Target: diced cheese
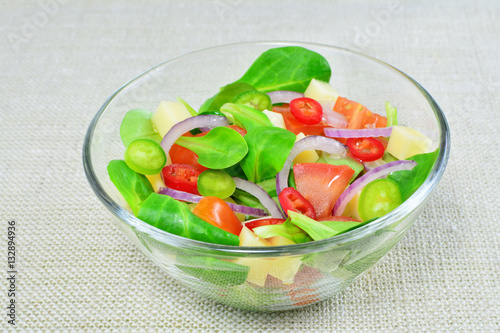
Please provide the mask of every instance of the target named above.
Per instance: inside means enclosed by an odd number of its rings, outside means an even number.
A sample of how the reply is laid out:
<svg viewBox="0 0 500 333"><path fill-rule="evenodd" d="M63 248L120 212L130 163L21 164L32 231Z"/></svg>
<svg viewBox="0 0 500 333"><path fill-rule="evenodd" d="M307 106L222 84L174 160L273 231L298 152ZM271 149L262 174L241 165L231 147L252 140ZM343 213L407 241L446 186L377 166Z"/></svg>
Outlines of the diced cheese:
<svg viewBox="0 0 500 333"><path fill-rule="evenodd" d="M302 262L299 258L295 257L287 257L285 258L279 258L274 260L270 268L269 274L274 277L282 281L283 285L289 285L294 282L294 278L300 267Z"/></svg>
<svg viewBox="0 0 500 333"><path fill-rule="evenodd" d="M272 259L256 258L239 258L233 261L233 262L240 265L248 266L249 270L247 278L247 281L259 286L263 287L267 278L270 269L274 262Z"/></svg>
<svg viewBox="0 0 500 333"><path fill-rule="evenodd" d="M304 151L297 155L293 161L293 165L301 163L312 163L316 162L319 158L319 156L315 150L306 150L308 151ZM305 137L306 136L302 133L298 133L296 137L296 142Z"/></svg>
<svg viewBox="0 0 500 333"><path fill-rule="evenodd" d="M314 99L318 101L330 101L335 102L339 96L336 90L327 82L322 81L314 79L312 79L305 92L304 91L304 96L310 98Z"/></svg>
<svg viewBox="0 0 500 333"><path fill-rule="evenodd" d="M360 216L359 215L358 208L358 204L359 198L361 191L359 191L349 202L346 206L342 215L343 216L355 218L361 220L362 220Z"/></svg>
<svg viewBox="0 0 500 333"><path fill-rule="evenodd" d="M159 133L162 138L170 129L173 126L177 123L191 117L191 115L185 106L181 102L162 101L153 115L151 120L153 124Z"/></svg>
<svg viewBox="0 0 500 333"><path fill-rule="evenodd" d="M274 262L272 259L252 258L239 258L234 261L234 263L247 266L250 268L248 275L247 280L248 281L255 284L259 286L264 286L266 279L272 264ZM260 238L248 228L244 226L241 231L239 236L240 242L240 246L270 246L271 244L266 240Z"/></svg>
<svg viewBox="0 0 500 333"><path fill-rule="evenodd" d="M278 127L285 129L286 129L286 126L282 115L279 113L267 110L264 110L263 113L266 114L273 125L273 126Z"/></svg>
<svg viewBox="0 0 500 333"><path fill-rule="evenodd" d="M153 175L146 175L147 178L150 182L155 192L158 192L160 187L165 187L165 185L161 177L160 173Z"/></svg>
<svg viewBox="0 0 500 333"><path fill-rule="evenodd" d="M294 283L294 278L300 267L302 262L299 258L293 257L285 257L283 258L278 258L274 260L270 268L269 273L272 276L282 281L283 284L288 285ZM279 246L295 244L292 240L282 236L275 236L268 239L272 246Z"/></svg>
<svg viewBox="0 0 500 333"><path fill-rule="evenodd" d="M266 240L258 237L254 232L247 228L247 227L243 226L239 236L240 244L240 246L271 246L271 244Z"/></svg>
<svg viewBox="0 0 500 333"><path fill-rule="evenodd" d="M270 244L272 246L278 246L291 245L296 244L295 242L285 237L281 236L274 236L267 239L266 239Z"/></svg>
<svg viewBox="0 0 500 333"><path fill-rule="evenodd" d="M431 151L432 144L432 140L416 130L405 126L393 126L389 141L387 146L386 151L401 160L407 159L407 158L417 154L427 153Z"/></svg>

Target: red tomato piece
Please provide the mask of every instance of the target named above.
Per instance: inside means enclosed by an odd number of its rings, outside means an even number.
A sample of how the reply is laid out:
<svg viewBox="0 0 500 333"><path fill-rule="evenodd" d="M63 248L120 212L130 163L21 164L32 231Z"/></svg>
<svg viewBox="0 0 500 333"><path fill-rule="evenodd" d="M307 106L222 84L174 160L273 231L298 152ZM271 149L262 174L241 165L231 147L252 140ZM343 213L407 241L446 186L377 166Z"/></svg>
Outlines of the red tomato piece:
<svg viewBox="0 0 500 333"><path fill-rule="evenodd" d="M292 187L287 187L279 194L278 198L281 205L284 211L286 212L290 210L296 212L300 213L309 217L316 220L316 214L315 210L313 206L300 192L296 190Z"/></svg>
<svg viewBox="0 0 500 333"><path fill-rule="evenodd" d="M321 104L315 100L310 98L304 97L293 99L290 103L290 109L291 113L297 120L303 124L308 125L314 125L320 123L322 118L323 112Z"/></svg>
<svg viewBox="0 0 500 333"><path fill-rule="evenodd" d="M301 163L293 166L293 171L297 190L311 203L315 210L317 218L320 219L331 215L334 205L340 195L348 185L351 178L354 174L354 170L346 165L333 165L322 163Z"/></svg>
<svg viewBox="0 0 500 333"><path fill-rule="evenodd" d="M208 170L209 169L203 166L198 163L198 158L197 154L190 150L186 148L176 144L175 144L170 148L169 154L172 164L186 164L194 166L198 168L202 171ZM200 133L196 135L192 135L189 131L182 136L192 137L197 136L195 137L203 136L209 132Z"/></svg>
<svg viewBox="0 0 500 333"><path fill-rule="evenodd" d="M257 227L268 225L272 225L281 224L285 222L285 219L275 218L268 218L264 219L261 219L252 221L245 223L245 226L251 230L252 230Z"/></svg>
<svg viewBox="0 0 500 333"><path fill-rule="evenodd" d="M297 134L302 133L307 136L308 135L319 135L324 136L324 128L329 126L326 124L321 122L317 124L313 125L306 125L300 122L291 114L290 109L288 104L284 104L280 106L273 106L273 111L282 114L285 124L286 128L290 131L297 135Z"/></svg>
<svg viewBox="0 0 500 333"><path fill-rule="evenodd" d="M219 228L238 236L240 233L243 225L229 206L225 201L219 198L207 196L202 198L198 203L193 210L193 213L207 222Z"/></svg>
<svg viewBox="0 0 500 333"><path fill-rule="evenodd" d="M197 184L198 176L201 174L202 170L194 166L186 164L171 164L163 168L162 173L163 179L166 186L173 189L190 193L199 195L197 188Z"/></svg>
<svg viewBox="0 0 500 333"><path fill-rule="evenodd" d="M243 136L247 134L247 133L246 129L240 127L235 125L228 125L230 126L225 126L232 129L236 131L241 135Z"/></svg>
<svg viewBox="0 0 500 333"><path fill-rule="evenodd" d="M341 113L345 115L348 121L348 129L354 129L387 127L387 118L383 116L373 113L365 107L359 103L349 100L343 97L338 97L333 109L335 111Z"/></svg>
<svg viewBox="0 0 500 333"><path fill-rule="evenodd" d="M382 143L378 140L374 138L370 137L371 138L351 138L347 140L347 146L352 156L364 162L373 161L378 159L382 157L384 153L384 147Z"/></svg>

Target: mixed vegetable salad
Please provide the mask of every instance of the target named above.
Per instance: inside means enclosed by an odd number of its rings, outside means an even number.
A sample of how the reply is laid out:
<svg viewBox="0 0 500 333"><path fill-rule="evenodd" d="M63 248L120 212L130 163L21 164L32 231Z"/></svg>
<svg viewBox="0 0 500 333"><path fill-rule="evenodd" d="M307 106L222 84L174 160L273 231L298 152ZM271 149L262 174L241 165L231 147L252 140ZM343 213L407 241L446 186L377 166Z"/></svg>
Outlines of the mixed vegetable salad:
<svg viewBox="0 0 500 333"><path fill-rule="evenodd" d="M352 230L388 213L400 205L414 193L427 177L437 157L437 151L431 151L433 144L431 140L414 129L398 124L397 111L388 101L385 106L386 116L372 112L359 103L340 96L330 83L331 69L325 58L315 52L299 47L282 47L268 50L257 59L240 79L223 87L196 110L183 100L161 102L155 112L139 109L131 110L125 115L120 128L120 135L125 147L124 160L112 160L108 166L109 177L136 216L147 223L167 232L192 239L211 243L238 246L279 246L321 240Z"/></svg>

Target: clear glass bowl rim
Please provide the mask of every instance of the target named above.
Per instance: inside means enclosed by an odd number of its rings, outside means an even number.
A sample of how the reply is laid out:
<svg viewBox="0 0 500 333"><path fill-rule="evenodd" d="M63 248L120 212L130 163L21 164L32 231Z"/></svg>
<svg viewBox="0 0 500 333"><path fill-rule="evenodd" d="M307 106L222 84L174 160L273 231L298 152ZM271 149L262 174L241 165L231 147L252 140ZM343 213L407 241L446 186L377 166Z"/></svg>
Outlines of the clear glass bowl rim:
<svg viewBox="0 0 500 333"><path fill-rule="evenodd" d="M191 52L170 59L152 68L125 84L107 99L94 117L89 126L84 141L82 155L85 173L89 183L95 194L114 215L133 229L146 234L161 242L169 245L201 252L217 253L221 255L243 255L247 257L271 257L289 255L298 255L326 251L332 248L361 239L382 229L393 222L403 219L424 202L436 186L444 173L448 161L450 150L450 130L446 119L442 111L434 99L421 85L408 75L394 67L373 57L341 47L317 43L286 41L263 41L259 42L243 42L220 45ZM123 90L157 70L185 56L189 56L225 48L233 48L252 45L256 46L277 47L288 46L317 47L326 48L345 53L362 57L377 65L396 72L404 79L410 81L422 94L426 98L436 117L439 133L439 146L440 150L435 164L428 177L419 189L399 207L388 214L364 226L334 237L318 241L292 245L268 247L252 247L232 246L209 243L186 238L169 233L156 228L137 218L118 204L106 193L95 174L91 156L91 145L94 131L101 116L112 102Z"/></svg>

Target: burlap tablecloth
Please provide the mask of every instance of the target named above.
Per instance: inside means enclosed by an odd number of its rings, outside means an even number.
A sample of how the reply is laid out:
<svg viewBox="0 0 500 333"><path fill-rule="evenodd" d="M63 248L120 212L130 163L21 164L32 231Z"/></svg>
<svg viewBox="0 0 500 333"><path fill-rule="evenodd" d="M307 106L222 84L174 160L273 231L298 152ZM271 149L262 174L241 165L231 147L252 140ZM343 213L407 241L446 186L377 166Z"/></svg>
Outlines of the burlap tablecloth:
<svg viewBox="0 0 500 333"><path fill-rule="evenodd" d="M132 329L159 328L182 331L450 331L499 331L499 176L500 44L500 2L496 1L264 1L71 1L67 0L2 1L0 7L0 205L1 272L0 327L12 328L8 321L7 221L16 221L16 329ZM452 131L452 149L448 168L433 197L412 230L386 258L338 297L297 311L278 313L255 313L230 308L203 299L178 284L147 260L115 226L111 215L91 192L82 168L81 151L85 130L102 103L121 85L156 64L193 50L221 44L255 40L287 40L308 41L348 47L382 59L411 75L433 95L446 114Z"/></svg>

